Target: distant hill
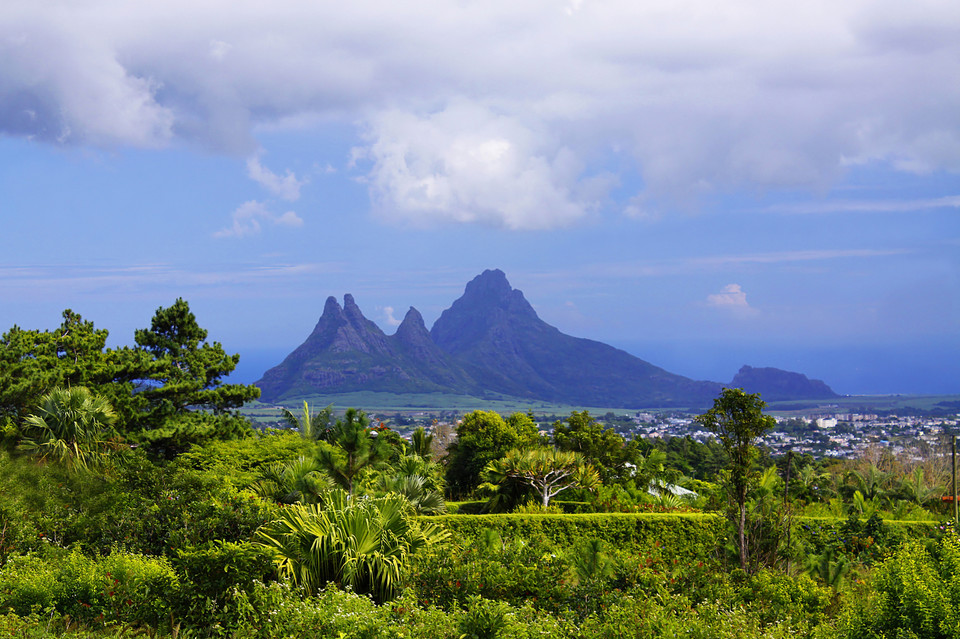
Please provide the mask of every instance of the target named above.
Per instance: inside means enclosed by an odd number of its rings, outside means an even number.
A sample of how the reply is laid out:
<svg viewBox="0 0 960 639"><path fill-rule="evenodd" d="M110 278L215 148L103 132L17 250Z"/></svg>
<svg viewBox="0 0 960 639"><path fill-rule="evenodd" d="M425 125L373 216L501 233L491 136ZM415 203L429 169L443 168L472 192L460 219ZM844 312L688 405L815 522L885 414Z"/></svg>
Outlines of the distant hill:
<svg viewBox="0 0 960 639"><path fill-rule="evenodd" d="M386 336L375 323L365 318L351 295L345 295L342 309L334 297L328 298L317 325L306 341L258 381L263 401L280 402L311 394L332 394L359 391L376 391L402 394L439 392L482 397L491 392L516 398L591 406L633 407L706 407L723 387L719 383L693 380L671 373L630 354L597 341L569 336L541 320L520 291L512 288L501 270L487 270L468 283L462 296L443 312L428 333L420 313L411 307L395 334ZM807 382L800 395L789 395L789 389L802 386L776 382L784 375L798 375L779 371L783 375L762 375L763 385L788 399L809 398L808 391L821 382ZM773 370L744 368L741 372ZM820 397L836 396L824 385L827 393Z"/></svg>
<svg viewBox="0 0 960 639"><path fill-rule="evenodd" d="M840 397L827 384L819 380L811 380L804 375L773 368L756 368L744 365L739 371L731 383L732 388L742 388L749 393L760 393L765 401L774 401L808 399L823 399Z"/></svg>

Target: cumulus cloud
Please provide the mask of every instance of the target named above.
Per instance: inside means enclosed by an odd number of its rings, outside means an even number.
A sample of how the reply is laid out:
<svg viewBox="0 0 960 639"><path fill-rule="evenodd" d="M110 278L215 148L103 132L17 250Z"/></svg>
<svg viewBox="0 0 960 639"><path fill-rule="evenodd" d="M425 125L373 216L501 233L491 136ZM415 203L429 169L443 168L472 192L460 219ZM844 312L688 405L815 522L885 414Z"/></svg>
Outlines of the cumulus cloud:
<svg viewBox="0 0 960 639"><path fill-rule="evenodd" d="M726 285L721 293L708 295L707 300L707 305L715 307L741 309L746 309L750 308L746 298L746 295L739 284L733 284Z"/></svg>
<svg viewBox="0 0 960 639"><path fill-rule="evenodd" d="M367 136L370 145L356 155L373 163L370 175L371 190L382 212L388 216L421 222L428 221L477 222L514 229L537 229L568 223L585 214L590 203L579 198L577 187L581 166L569 149L553 147L517 118L503 115L477 103L459 101L437 112L421 116L399 111L390 111L377 115L370 124Z"/></svg>
<svg viewBox="0 0 960 639"><path fill-rule="evenodd" d="M266 167L262 165L257 156L253 156L247 160L247 172L249 177L275 195L287 201L296 201L300 196L300 190L307 180L298 180L295 174L289 170L282 177L276 174Z"/></svg>
<svg viewBox="0 0 960 639"><path fill-rule="evenodd" d="M278 214L268 209L264 203L255 200L245 202L232 213L232 225L214 233L215 238L227 238L232 237L239 238L261 234L263 224L274 226L293 228L303 226L303 220L294 211L288 211L282 214Z"/></svg>
<svg viewBox="0 0 960 639"><path fill-rule="evenodd" d="M392 306L387 306L382 308L383 317L385 322L387 326L395 327L400 325L402 322L394 316L395 310Z"/></svg>
<svg viewBox="0 0 960 639"><path fill-rule="evenodd" d="M338 122L366 133L359 146L372 196L383 214L400 220L478 222L520 229L564 225L582 217L605 192L587 178L612 165L643 186L644 199L630 202L627 213L646 215L650 204L736 189L823 188L852 165L878 161L902 171L960 170L960 4L950 0L773 3L651 0L490 2L476 3L317 3L310 0L290 0L281 7L216 0L139 3L134 11L122 0L66 4L10 0L0 7L0 132L59 144L154 147L180 142L247 157L256 147L253 130L280 123Z"/></svg>

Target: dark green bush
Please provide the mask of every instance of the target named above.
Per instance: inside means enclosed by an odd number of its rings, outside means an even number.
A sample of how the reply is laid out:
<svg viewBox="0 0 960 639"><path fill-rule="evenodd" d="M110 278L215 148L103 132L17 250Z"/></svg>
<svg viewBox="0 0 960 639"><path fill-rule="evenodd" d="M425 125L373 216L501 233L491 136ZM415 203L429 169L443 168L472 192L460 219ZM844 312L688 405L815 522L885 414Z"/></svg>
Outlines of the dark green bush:
<svg viewBox="0 0 960 639"><path fill-rule="evenodd" d="M838 556L844 556L853 561L869 565L877 562L894 552L905 542L917 540L935 540L943 536L943 527L933 522L884 521L875 515L863 521L852 514L847 520L802 517L795 520L793 530L794 542L804 556L819 555L829 551Z"/></svg>
<svg viewBox="0 0 960 639"><path fill-rule="evenodd" d="M414 556L409 583L416 592L422 605L435 605L447 610L466 605L471 598L480 597L489 600L501 600L517 606L529 601L537 607L553 611L561 610L566 606L568 565L558 550L549 542L539 540L534 542L518 539L503 541L498 537L492 544L482 536L462 546L451 545L427 549Z"/></svg>
<svg viewBox="0 0 960 639"><path fill-rule="evenodd" d="M232 628L241 606L238 602L239 593L252 593L256 584L272 581L275 573L272 557L268 551L259 544L245 543L213 542L200 547L188 547L180 550L171 562L180 576L180 588L170 610L175 618L189 626Z"/></svg>

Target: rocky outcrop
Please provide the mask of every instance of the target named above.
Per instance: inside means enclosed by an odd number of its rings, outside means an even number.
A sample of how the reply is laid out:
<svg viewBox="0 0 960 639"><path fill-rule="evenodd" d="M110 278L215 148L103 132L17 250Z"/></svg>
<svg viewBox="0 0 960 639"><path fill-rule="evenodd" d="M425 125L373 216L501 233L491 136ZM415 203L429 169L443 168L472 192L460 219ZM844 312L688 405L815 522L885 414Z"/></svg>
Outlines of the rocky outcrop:
<svg viewBox="0 0 960 639"><path fill-rule="evenodd" d="M739 371L731 383L731 387L740 388L749 393L760 393L764 401L773 401L807 399L828 399L839 397L827 384L820 380L812 380L801 374L768 367L764 368L756 368L744 365Z"/></svg>

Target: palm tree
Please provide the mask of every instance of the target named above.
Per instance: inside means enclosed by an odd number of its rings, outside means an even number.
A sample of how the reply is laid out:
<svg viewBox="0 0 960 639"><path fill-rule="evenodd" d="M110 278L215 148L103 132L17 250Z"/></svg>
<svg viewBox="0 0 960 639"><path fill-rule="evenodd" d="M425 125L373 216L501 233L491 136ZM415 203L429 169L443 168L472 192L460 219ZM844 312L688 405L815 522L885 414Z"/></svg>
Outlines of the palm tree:
<svg viewBox="0 0 960 639"><path fill-rule="evenodd" d="M379 439L369 431L369 420L363 411L351 408L346 411L343 420L338 420L330 432L328 440L332 447L321 448L317 454L317 460L324 469L328 471L335 481L350 494L354 494L354 483L357 476L364 467L376 465L386 460L390 452L388 442Z"/></svg>
<svg viewBox="0 0 960 639"><path fill-rule="evenodd" d="M381 476L380 488L382 492L399 494L406 499L417 514L430 515L442 514L446 512L446 507L442 493L430 488L427 478L421 475L397 475L393 477Z"/></svg>
<svg viewBox="0 0 960 639"><path fill-rule="evenodd" d="M414 430L411 436L411 452L416 455L426 460L430 460L432 455L432 446L434 438L433 434L428 434L422 426Z"/></svg>
<svg viewBox="0 0 960 639"><path fill-rule="evenodd" d="M901 483L902 491L908 498L911 501L922 507L926 503L932 499L943 490L937 486L928 488L926 484L923 468L918 466L914 470L910 475L903 479Z"/></svg>
<svg viewBox="0 0 960 639"><path fill-rule="evenodd" d="M252 489L259 497L282 504L305 503L317 503L322 501L323 495L335 487L333 480L323 472L321 467L315 459L301 457L295 461L285 464L278 462L268 465L262 469L258 480L252 485Z"/></svg>
<svg viewBox="0 0 960 639"><path fill-rule="evenodd" d="M843 555L837 555L833 548L826 548L822 554L808 556L806 570L807 574L820 578L824 585L830 587L836 592L842 588L844 578L852 567L848 558Z"/></svg>
<svg viewBox="0 0 960 639"><path fill-rule="evenodd" d="M884 486L890 475L881 471L872 463L867 466L866 471L860 472L855 470L848 472L846 478L853 482L856 491L860 491L865 499L871 500L883 497L885 493Z"/></svg>
<svg viewBox="0 0 960 639"><path fill-rule="evenodd" d="M570 560L571 566L570 568L574 583L580 583L595 580L605 580L615 575L615 564L604 551L603 542L598 539L589 539L579 547Z"/></svg>
<svg viewBox="0 0 960 639"><path fill-rule="evenodd" d="M100 465L110 445L105 438L118 417L107 399L90 392L87 388L80 386L71 388L55 388L42 398L38 412L25 417L23 428L23 438L20 445L22 449L39 453L42 459L50 458L71 468L87 469Z"/></svg>
<svg viewBox="0 0 960 639"><path fill-rule="evenodd" d="M307 440L314 441L326 438L331 426L333 410L332 404L314 414L305 400L303 406L302 412L298 415L285 408L282 412L281 418L290 427L299 431L302 437Z"/></svg>
<svg viewBox="0 0 960 639"><path fill-rule="evenodd" d="M327 497L324 504L298 504L281 510L279 519L262 527L256 534L260 543L273 551L279 573L312 594L328 583L351 587L355 592L372 595L379 603L388 600L398 593L403 572L409 557L419 549L447 538L448 533L431 524L420 526L413 518L408 502L398 494L374 499L354 499L344 490L333 490Z"/></svg>
<svg viewBox="0 0 960 639"><path fill-rule="evenodd" d="M813 464L808 464L797 471L792 482L796 488L797 496L803 499L818 501L822 501L823 497L825 491L829 491L828 485L830 477L830 473L826 472L818 472Z"/></svg>

